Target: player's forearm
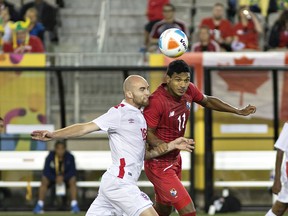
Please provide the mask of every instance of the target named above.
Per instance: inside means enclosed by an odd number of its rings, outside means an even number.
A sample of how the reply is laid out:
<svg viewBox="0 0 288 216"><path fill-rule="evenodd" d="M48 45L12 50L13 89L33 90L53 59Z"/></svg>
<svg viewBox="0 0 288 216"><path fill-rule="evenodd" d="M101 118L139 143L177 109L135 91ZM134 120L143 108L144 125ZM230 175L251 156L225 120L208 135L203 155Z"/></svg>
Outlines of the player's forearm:
<svg viewBox="0 0 288 216"><path fill-rule="evenodd" d="M54 131L52 134L54 139L66 139L70 138L79 137L84 135L88 133L89 131L85 128L85 124L75 124L70 126Z"/></svg>
<svg viewBox="0 0 288 216"><path fill-rule="evenodd" d="M228 112L237 114L239 110L239 109L223 101L218 98L212 96L208 96L208 98L207 102L204 106L211 109L222 112Z"/></svg>
<svg viewBox="0 0 288 216"><path fill-rule="evenodd" d="M275 170L275 180L280 180L281 174L281 169L283 158L283 156L284 152L279 149L278 148L276 157Z"/></svg>
<svg viewBox="0 0 288 216"><path fill-rule="evenodd" d="M162 143L157 146L153 147L149 148L151 149L146 149L145 158L145 160L148 160L153 158L158 157L167 153L171 151L176 149L175 146L174 142L172 141L173 142L166 143Z"/></svg>

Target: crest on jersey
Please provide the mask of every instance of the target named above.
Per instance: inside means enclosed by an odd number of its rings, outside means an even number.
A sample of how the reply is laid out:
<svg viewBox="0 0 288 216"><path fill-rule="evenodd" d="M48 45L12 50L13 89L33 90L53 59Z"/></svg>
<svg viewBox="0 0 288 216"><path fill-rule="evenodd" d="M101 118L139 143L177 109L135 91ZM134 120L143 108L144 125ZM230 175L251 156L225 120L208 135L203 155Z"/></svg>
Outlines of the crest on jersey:
<svg viewBox="0 0 288 216"><path fill-rule="evenodd" d="M173 187L170 191L171 196L175 197L177 194L177 192Z"/></svg>
<svg viewBox="0 0 288 216"><path fill-rule="evenodd" d="M186 103L186 107L189 111L191 108L191 103L187 101Z"/></svg>

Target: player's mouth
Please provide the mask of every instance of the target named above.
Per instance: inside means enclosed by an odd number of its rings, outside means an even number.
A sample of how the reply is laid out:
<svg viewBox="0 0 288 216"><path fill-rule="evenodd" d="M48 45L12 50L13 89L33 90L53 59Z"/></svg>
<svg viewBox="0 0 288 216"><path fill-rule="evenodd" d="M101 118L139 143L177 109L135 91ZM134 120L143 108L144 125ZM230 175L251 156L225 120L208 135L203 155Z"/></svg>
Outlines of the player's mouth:
<svg viewBox="0 0 288 216"><path fill-rule="evenodd" d="M178 92L183 95L185 92L185 90L183 89L179 89Z"/></svg>

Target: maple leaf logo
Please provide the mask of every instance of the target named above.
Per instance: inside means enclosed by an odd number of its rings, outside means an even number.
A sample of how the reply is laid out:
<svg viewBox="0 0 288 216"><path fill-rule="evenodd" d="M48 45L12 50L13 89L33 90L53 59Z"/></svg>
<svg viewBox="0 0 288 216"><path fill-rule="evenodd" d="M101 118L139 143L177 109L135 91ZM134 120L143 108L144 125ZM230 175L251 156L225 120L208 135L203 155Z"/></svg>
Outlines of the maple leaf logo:
<svg viewBox="0 0 288 216"><path fill-rule="evenodd" d="M239 105L243 107L244 97L244 93L257 94L257 89L267 81L269 80L268 71L239 71L236 70L232 71L224 71L218 72L219 76L227 83L228 87L228 91L233 91L240 92L240 100ZM254 61L254 59L250 59L245 56L242 57L234 60L235 65L242 65L240 66L247 65L253 65ZM236 66L235 69L237 68Z"/></svg>

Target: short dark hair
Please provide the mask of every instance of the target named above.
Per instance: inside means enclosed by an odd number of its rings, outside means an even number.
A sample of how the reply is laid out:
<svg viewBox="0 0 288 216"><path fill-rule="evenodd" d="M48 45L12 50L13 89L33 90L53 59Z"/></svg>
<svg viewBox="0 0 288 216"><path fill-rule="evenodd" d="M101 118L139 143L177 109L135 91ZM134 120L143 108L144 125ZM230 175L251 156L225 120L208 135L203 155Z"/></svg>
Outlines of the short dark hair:
<svg viewBox="0 0 288 216"><path fill-rule="evenodd" d="M66 146L67 148L66 140L57 140L54 145L54 149L55 148L59 145L63 145L63 146L66 150Z"/></svg>
<svg viewBox="0 0 288 216"><path fill-rule="evenodd" d="M5 120L1 117L0 116L0 121L4 121Z"/></svg>
<svg viewBox="0 0 288 216"><path fill-rule="evenodd" d="M181 74L179 73L186 72L191 73L190 67L188 65L184 60L174 60L176 61L172 61L168 66L166 75L167 74L171 78L174 73Z"/></svg>
<svg viewBox="0 0 288 216"><path fill-rule="evenodd" d="M217 2L219 3L215 3L213 7L215 7L219 6L223 8L225 8L224 5L224 4Z"/></svg>
<svg viewBox="0 0 288 216"><path fill-rule="evenodd" d="M170 3L168 3L164 5L163 8L167 6L171 8L173 10L171 11L176 11L176 9L174 5Z"/></svg>

